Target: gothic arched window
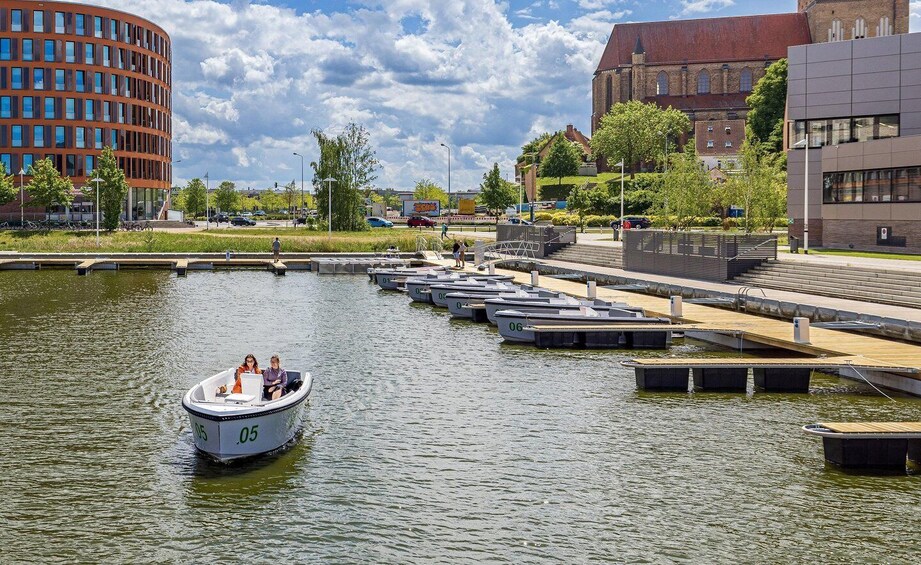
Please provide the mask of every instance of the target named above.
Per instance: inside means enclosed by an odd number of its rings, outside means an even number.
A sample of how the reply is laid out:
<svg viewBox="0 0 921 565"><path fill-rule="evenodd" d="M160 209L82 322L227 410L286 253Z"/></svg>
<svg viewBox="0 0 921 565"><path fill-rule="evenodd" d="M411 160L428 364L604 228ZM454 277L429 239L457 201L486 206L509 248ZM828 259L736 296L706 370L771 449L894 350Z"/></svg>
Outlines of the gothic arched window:
<svg viewBox="0 0 921 565"><path fill-rule="evenodd" d="M752 72L749 68L745 68L741 71L740 80L740 92L751 92L753 88L753 79Z"/></svg>
<svg viewBox="0 0 921 565"><path fill-rule="evenodd" d="M697 94L710 94L710 75L707 70L703 70L698 74L697 89Z"/></svg>
<svg viewBox="0 0 921 565"><path fill-rule="evenodd" d="M855 22L855 26L853 30L853 39L861 39L866 38L867 34L867 26L866 21L862 18L858 18Z"/></svg>
<svg viewBox="0 0 921 565"><path fill-rule="evenodd" d="M668 74L664 71L659 73L657 77L656 90L656 94L659 96L664 96L669 94L669 85Z"/></svg>
<svg viewBox="0 0 921 565"><path fill-rule="evenodd" d="M835 19L831 22L831 26L828 32L828 41L830 42L841 41L845 39L844 35L843 26L840 20Z"/></svg>

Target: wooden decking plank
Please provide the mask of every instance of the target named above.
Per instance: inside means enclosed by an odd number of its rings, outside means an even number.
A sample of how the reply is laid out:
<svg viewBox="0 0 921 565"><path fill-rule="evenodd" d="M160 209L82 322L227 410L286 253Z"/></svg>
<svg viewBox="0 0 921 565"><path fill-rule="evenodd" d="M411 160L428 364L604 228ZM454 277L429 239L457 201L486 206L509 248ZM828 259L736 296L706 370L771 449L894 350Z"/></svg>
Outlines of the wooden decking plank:
<svg viewBox="0 0 921 565"><path fill-rule="evenodd" d="M836 422L828 423L822 422L820 425L834 432L841 433L921 433L921 422Z"/></svg>

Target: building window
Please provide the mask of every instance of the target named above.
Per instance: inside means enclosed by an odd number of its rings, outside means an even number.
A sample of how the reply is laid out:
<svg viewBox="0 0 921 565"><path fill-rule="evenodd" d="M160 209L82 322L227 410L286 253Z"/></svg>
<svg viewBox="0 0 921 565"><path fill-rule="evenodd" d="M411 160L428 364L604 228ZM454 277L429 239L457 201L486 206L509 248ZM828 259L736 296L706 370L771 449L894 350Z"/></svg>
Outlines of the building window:
<svg viewBox="0 0 921 565"><path fill-rule="evenodd" d="M15 32L19 32L23 31L22 26L23 19L22 18L22 10L16 9L11 10L11 31Z"/></svg>
<svg viewBox="0 0 921 565"><path fill-rule="evenodd" d="M28 173L26 174L31 174L31 168L34 162L34 156L31 154L22 154L22 165L23 169Z"/></svg>
<svg viewBox="0 0 921 565"><path fill-rule="evenodd" d="M853 39L861 39L866 38L867 34L867 26L866 22L863 18L859 18L855 21L855 25L852 31L853 33Z"/></svg>
<svg viewBox="0 0 921 565"><path fill-rule="evenodd" d="M708 133L712 133L713 131L713 127L712 125L708 125L707 127L707 131Z"/></svg>
<svg viewBox="0 0 921 565"><path fill-rule="evenodd" d="M44 12L36 9L33 13L33 32L44 32Z"/></svg>
<svg viewBox="0 0 921 565"><path fill-rule="evenodd" d="M33 126L33 147L44 147L44 126Z"/></svg>
<svg viewBox="0 0 921 565"><path fill-rule="evenodd" d="M707 148L714 148L714 141L712 140L708 140L707 143Z"/></svg>
<svg viewBox="0 0 921 565"><path fill-rule="evenodd" d="M11 96L2 96L0 99L0 118L12 118L11 107Z"/></svg>
<svg viewBox="0 0 921 565"><path fill-rule="evenodd" d="M85 148L85 128L81 127L77 127L75 130L75 144L76 148Z"/></svg>
<svg viewBox="0 0 921 565"><path fill-rule="evenodd" d="M0 162L3 166L5 171L12 172L12 163L11 154L7 153L2 153L4 154L0 154Z"/></svg>
<svg viewBox="0 0 921 565"><path fill-rule="evenodd" d="M82 14L77 14L75 19L76 25L76 35L85 35L85 16Z"/></svg>
<svg viewBox="0 0 921 565"><path fill-rule="evenodd" d="M22 44L22 61L33 61L33 39L23 39Z"/></svg>
<svg viewBox="0 0 921 565"><path fill-rule="evenodd" d="M33 72L33 88L36 90L45 90L44 81L44 69L39 68L35 68Z"/></svg>
<svg viewBox="0 0 921 565"><path fill-rule="evenodd" d="M44 45L44 62L55 62L55 44L54 40L45 40Z"/></svg>
<svg viewBox="0 0 921 565"><path fill-rule="evenodd" d="M103 121L107 122L111 122L111 102L105 101L103 103Z"/></svg>
<svg viewBox="0 0 921 565"><path fill-rule="evenodd" d="M832 21L830 29L828 31L828 41L831 42L840 41L844 40L843 26L840 20L836 19Z"/></svg>
<svg viewBox="0 0 921 565"><path fill-rule="evenodd" d="M900 136L900 124L898 115L885 115L849 118L841 118L826 120L812 120L808 122L810 133L810 147L821 147L827 145L836 145L853 142L859 142L896 137ZM791 122L790 141L791 148L805 138L806 122L802 121Z"/></svg>
<svg viewBox="0 0 921 565"><path fill-rule="evenodd" d="M55 69L55 90L60 91L65 91L65 71L62 69Z"/></svg>
<svg viewBox="0 0 921 565"><path fill-rule="evenodd" d="M753 88L753 79L752 72L749 68L745 68L741 71L740 80L740 92L751 92Z"/></svg>
<svg viewBox="0 0 921 565"><path fill-rule="evenodd" d="M68 63L76 63L75 47L75 43L68 40L65 44L65 61Z"/></svg>
<svg viewBox="0 0 921 565"><path fill-rule="evenodd" d="M110 133L111 133L111 146L113 150L118 150L118 130L112 129Z"/></svg>
<svg viewBox="0 0 921 565"><path fill-rule="evenodd" d="M665 96L669 94L669 82L667 73L663 71L658 74L657 79L657 95L661 96Z"/></svg>
<svg viewBox="0 0 921 565"><path fill-rule="evenodd" d="M63 12L55 12L55 33L61 34L65 33L65 16Z"/></svg>
<svg viewBox="0 0 921 565"><path fill-rule="evenodd" d="M892 36L893 32L889 16L883 16L880 20L879 26L877 30L877 36Z"/></svg>
<svg viewBox="0 0 921 565"><path fill-rule="evenodd" d="M88 121L95 121L94 112L94 101L89 99L84 101L84 119Z"/></svg>
<svg viewBox="0 0 921 565"><path fill-rule="evenodd" d="M8 61L11 60L11 39L7 38L0 38L0 60Z"/></svg>
<svg viewBox="0 0 921 565"><path fill-rule="evenodd" d="M22 118L34 118L33 99L32 97L23 97L22 100Z"/></svg>
<svg viewBox="0 0 921 565"><path fill-rule="evenodd" d="M20 125L13 125L11 131L12 147L23 147L23 127Z"/></svg>
<svg viewBox="0 0 921 565"><path fill-rule="evenodd" d="M66 174L69 176L76 176L76 156L71 154L66 156Z"/></svg>
<svg viewBox="0 0 921 565"><path fill-rule="evenodd" d="M103 65L107 67L111 66L111 51L109 46L103 45Z"/></svg>
<svg viewBox="0 0 921 565"><path fill-rule="evenodd" d="M85 84L85 71L80 70L75 72L75 83L77 92L85 92L86 85Z"/></svg>
<svg viewBox="0 0 921 565"><path fill-rule="evenodd" d="M103 74L97 71L94 75L94 92L98 94L103 94Z"/></svg>
<svg viewBox="0 0 921 565"><path fill-rule="evenodd" d="M67 120L76 120L76 99L72 98L67 98L65 104L65 116Z"/></svg>
<svg viewBox="0 0 921 565"><path fill-rule="evenodd" d="M707 70L703 70L698 74L697 89L697 94L710 94L710 75Z"/></svg>
<svg viewBox="0 0 921 565"><path fill-rule="evenodd" d="M726 140L724 146L726 148L732 148L733 144L732 141Z"/></svg>
<svg viewBox="0 0 921 565"><path fill-rule="evenodd" d="M91 43L84 43L84 63L88 65L93 65L95 62L95 45Z"/></svg>
<svg viewBox="0 0 921 565"><path fill-rule="evenodd" d="M94 36L98 38L103 38L103 27L102 18L98 16L94 16Z"/></svg>
<svg viewBox="0 0 921 565"><path fill-rule="evenodd" d="M21 90L23 87L23 69L19 67L12 67L11 70L11 83L12 89L17 90Z"/></svg>
<svg viewBox="0 0 921 565"><path fill-rule="evenodd" d="M95 149L103 149L103 132L102 128L95 128L94 136L95 144L94 143Z"/></svg>
<svg viewBox="0 0 921 565"><path fill-rule="evenodd" d="M110 95L118 95L118 76L113 73L110 77Z"/></svg>
<svg viewBox="0 0 921 565"><path fill-rule="evenodd" d="M110 24L110 31L109 38L116 41L118 40L118 24L117 20L113 19L109 20Z"/></svg>
<svg viewBox="0 0 921 565"><path fill-rule="evenodd" d="M725 128L725 133L728 135L732 134L731 133L731 127L727 126Z"/></svg>
<svg viewBox="0 0 921 565"><path fill-rule="evenodd" d="M65 148L65 126L55 126L55 148Z"/></svg>
<svg viewBox="0 0 921 565"><path fill-rule="evenodd" d="M55 119L56 117L55 99L51 97L46 97L44 100L44 107L45 105L44 114L44 119Z"/></svg>

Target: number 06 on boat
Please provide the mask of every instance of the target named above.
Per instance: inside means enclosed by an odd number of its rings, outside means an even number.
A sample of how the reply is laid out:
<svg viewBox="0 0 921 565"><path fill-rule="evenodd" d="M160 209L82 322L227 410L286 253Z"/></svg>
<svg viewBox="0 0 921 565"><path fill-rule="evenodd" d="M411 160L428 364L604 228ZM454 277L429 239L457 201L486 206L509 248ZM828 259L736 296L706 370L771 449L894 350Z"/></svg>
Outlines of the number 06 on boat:
<svg viewBox="0 0 921 565"><path fill-rule="evenodd" d="M263 400L263 379L261 375L248 373L241 375L242 393L222 394L217 391L223 385L230 391L235 379L235 369L228 369L197 384L184 395L182 404L189 416L192 434L196 448L202 452L222 462L254 456L273 451L292 441L302 424L303 410L312 388L311 374L288 371L288 384L283 395L275 400Z"/></svg>

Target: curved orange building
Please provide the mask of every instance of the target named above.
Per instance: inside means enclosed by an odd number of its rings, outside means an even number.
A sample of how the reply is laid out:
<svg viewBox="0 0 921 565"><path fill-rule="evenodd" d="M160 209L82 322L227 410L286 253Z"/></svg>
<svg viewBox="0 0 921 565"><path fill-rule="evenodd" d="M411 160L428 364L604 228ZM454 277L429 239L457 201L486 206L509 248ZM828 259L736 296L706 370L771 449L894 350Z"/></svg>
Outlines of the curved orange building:
<svg viewBox="0 0 921 565"><path fill-rule="evenodd" d="M13 0L0 2L0 159L19 181L19 170L29 171L32 162L47 157L53 160L62 174L71 177L76 188L85 185L103 147L111 145L132 189L125 204L124 217L132 219L156 219L165 214L172 179L171 70L171 40L162 28L144 19L117 10L67 2ZM81 219L94 215L94 203L78 197L71 208L53 211L53 216ZM0 207L0 222L19 220L20 201ZM26 195L27 218L44 218L45 211L28 207Z"/></svg>

